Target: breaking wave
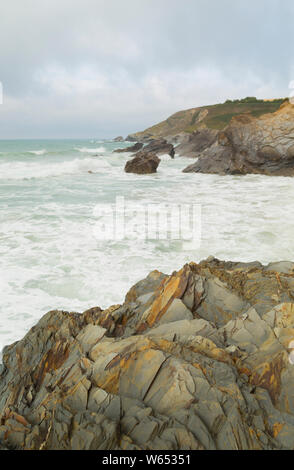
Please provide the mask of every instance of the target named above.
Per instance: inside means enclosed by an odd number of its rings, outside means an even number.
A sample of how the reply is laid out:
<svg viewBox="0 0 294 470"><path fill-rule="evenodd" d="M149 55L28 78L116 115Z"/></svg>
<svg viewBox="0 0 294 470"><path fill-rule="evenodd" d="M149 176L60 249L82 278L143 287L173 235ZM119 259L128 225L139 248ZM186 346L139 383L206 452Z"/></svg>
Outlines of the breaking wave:
<svg viewBox="0 0 294 470"><path fill-rule="evenodd" d="M32 150L27 152L27 153L39 156L44 155L48 152L47 151L46 149L41 149L43 150Z"/></svg>
<svg viewBox="0 0 294 470"><path fill-rule="evenodd" d="M88 158L81 159L77 158L76 159L59 163L39 162L4 162L0 164L0 180L20 180L36 178L56 177L64 175L70 175L91 172L93 173L102 171L104 172L111 168L111 166L107 161L103 160Z"/></svg>
<svg viewBox="0 0 294 470"><path fill-rule="evenodd" d="M103 153L107 150L105 148L101 146L102 147L94 148L90 148L84 147L80 148L76 148L74 149L80 152L83 153L96 154Z"/></svg>

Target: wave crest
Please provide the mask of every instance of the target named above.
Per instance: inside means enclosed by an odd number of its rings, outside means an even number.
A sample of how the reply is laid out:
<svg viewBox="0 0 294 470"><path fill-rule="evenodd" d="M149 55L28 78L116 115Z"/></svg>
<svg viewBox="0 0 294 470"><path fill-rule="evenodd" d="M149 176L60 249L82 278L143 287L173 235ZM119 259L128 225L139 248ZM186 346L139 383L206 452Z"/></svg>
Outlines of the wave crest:
<svg viewBox="0 0 294 470"><path fill-rule="evenodd" d="M101 146L102 147L94 148L90 148L84 147L80 148L76 148L74 149L82 153L96 154L97 153L103 153L107 150L105 148Z"/></svg>
<svg viewBox="0 0 294 470"><path fill-rule="evenodd" d="M104 160L88 158L83 159L77 158L76 159L59 163L50 163L42 161L42 163L36 162L7 162L0 164L0 180L20 180L36 178L56 177L66 175L85 173L90 172L104 172L112 168L110 164Z"/></svg>
<svg viewBox="0 0 294 470"><path fill-rule="evenodd" d="M28 153L39 156L46 154L47 150L46 149L42 149L40 150L34 150L26 152Z"/></svg>

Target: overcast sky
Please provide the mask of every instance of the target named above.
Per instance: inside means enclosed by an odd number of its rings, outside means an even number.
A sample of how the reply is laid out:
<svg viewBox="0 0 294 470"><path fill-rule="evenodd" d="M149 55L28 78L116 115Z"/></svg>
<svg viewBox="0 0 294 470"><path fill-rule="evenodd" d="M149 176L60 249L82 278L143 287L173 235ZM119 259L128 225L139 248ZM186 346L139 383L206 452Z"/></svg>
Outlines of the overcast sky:
<svg viewBox="0 0 294 470"><path fill-rule="evenodd" d="M294 42L294 0L0 0L0 80L3 85L4 100L0 108L0 139L11 138L113 137L141 130L167 117L178 110L224 101L228 98L255 96L262 98L289 96L289 81L294 79L294 58L292 49Z"/></svg>

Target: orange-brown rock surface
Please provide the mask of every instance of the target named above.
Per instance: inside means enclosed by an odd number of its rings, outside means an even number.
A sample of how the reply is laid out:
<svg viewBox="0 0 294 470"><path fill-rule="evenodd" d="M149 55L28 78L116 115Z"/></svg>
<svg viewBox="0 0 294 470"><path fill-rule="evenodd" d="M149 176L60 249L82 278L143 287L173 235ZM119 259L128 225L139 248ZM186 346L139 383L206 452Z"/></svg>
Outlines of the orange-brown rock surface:
<svg viewBox="0 0 294 470"><path fill-rule="evenodd" d="M211 258L199 264L191 263L169 276L154 270L127 293L124 305L115 305L106 310L95 307L81 314L58 311L48 312L22 340L3 349L3 363L0 367L0 447L11 449L267 449L294 449L294 366L290 363L288 346L294 338L294 264L288 262L276 263L265 267L256 262L247 264L224 262Z"/></svg>

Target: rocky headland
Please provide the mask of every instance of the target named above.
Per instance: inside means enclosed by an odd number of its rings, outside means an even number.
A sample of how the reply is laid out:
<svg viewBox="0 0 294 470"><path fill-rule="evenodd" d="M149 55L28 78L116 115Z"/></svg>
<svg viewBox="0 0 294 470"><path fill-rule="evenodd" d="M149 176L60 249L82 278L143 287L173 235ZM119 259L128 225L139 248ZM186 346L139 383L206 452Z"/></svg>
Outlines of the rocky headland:
<svg viewBox="0 0 294 470"><path fill-rule="evenodd" d="M233 175L260 174L278 176L294 176L294 106L287 100L258 100L254 98L246 98L242 100L228 101L223 104L199 108L195 108L177 113L161 123L150 128L145 131L130 135L126 138L131 141L137 140L142 145L144 150L153 151L158 154L167 153L172 157L176 155L198 159L182 171L186 173L210 173L222 175Z"/></svg>
<svg viewBox="0 0 294 470"><path fill-rule="evenodd" d="M223 175L228 174L259 174L283 176L294 176L294 106L288 102L285 102L276 113L266 114L258 118L254 117L249 114L244 114L233 118L230 123L223 131L219 132L215 143L208 147L201 153L197 162L187 167L183 172L214 173Z"/></svg>
<svg viewBox="0 0 294 470"><path fill-rule="evenodd" d="M289 345L294 338L294 263L284 262L263 266L259 263L232 263L210 258L198 264L192 262L170 276L155 270L129 290L123 304L112 306L105 310L95 307L81 314L58 311L50 311L27 334L22 340L5 348L0 373L0 447L8 449L223 449L294 449L294 367L289 360Z"/></svg>
<svg viewBox="0 0 294 470"><path fill-rule="evenodd" d="M257 99L253 96L238 100L228 100L224 103L193 108L177 112L169 117L165 120L143 131L126 136L126 141L147 143L151 140L164 138L169 141L173 141L179 136L188 135L203 128L220 131L224 129L230 122L232 117L249 112L253 116L258 117L264 114L271 113L277 111L285 99L265 100Z"/></svg>

